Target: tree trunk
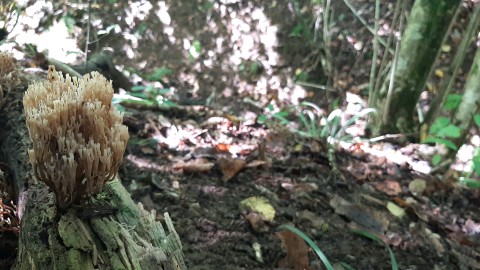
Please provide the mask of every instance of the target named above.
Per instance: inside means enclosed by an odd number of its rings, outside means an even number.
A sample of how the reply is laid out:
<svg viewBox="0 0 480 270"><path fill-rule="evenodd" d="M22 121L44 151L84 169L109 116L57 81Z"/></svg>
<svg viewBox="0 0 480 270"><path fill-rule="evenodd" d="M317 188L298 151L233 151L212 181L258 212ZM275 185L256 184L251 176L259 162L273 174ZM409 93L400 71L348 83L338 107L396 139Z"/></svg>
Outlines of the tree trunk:
<svg viewBox="0 0 480 270"><path fill-rule="evenodd" d="M455 125L460 128L462 134L460 138L455 139L455 143L458 148L463 144L467 135L475 114L478 114L480 111L480 50L478 48L468 76L464 89L464 93L461 101L458 108L455 113L454 117L453 117Z"/></svg>
<svg viewBox="0 0 480 270"><path fill-rule="evenodd" d="M424 87L442 43L452 21L461 2L460 0L443 0L439 1L421 0L417 0L414 4L410 17L401 41L400 49L396 63L394 67L393 86L390 88L386 82L371 105L377 109L378 115L373 120L372 127L378 127L373 130L374 135L396 132L410 133L418 130L414 117L414 111L420 95Z"/></svg>
<svg viewBox="0 0 480 270"><path fill-rule="evenodd" d="M14 269L185 269L180 240L174 229L168 214L164 215L167 231L165 231L160 222L155 221L156 217L155 212L146 212L141 205L135 204L126 190L117 179L107 184L102 192L78 206L74 206L61 213L57 208L54 195L42 182L35 181L27 154L27 149L31 147L23 113L22 98L27 86L25 82L22 87L18 87L7 94L5 104L0 113L0 158L9 169L8 177L16 192L17 198L18 213L21 223L18 255Z"/></svg>

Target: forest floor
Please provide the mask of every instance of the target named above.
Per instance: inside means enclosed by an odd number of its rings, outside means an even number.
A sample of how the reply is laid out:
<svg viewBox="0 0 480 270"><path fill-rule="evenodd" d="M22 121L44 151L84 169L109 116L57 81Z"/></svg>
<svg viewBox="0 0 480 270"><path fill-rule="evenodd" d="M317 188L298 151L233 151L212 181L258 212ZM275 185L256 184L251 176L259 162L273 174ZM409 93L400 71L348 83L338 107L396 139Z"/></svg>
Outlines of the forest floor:
<svg viewBox="0 0 480 270"><path fill-rule="evenodd" d="M323 269L318 258L295 234L287 233L278 226L288 224L293 225L312 239L332 263L346 263L357 269L392 269L388 250L382 245L352 231L359 230L376 235L392 248L400 269L480 269L479 234L479 193L441 182L421 168L428 167L423 154L428 147L417 144L402 144L392 141L362 141L336 146L333 162L326 141L302 138L269 117L269 108L285 108L306 98L326 111L331 110L336 99L340 97L343 123L362 109L365 103L362 97L369 74L368 50L362 47L371 47L371 34L339 3L336 12L345 15L342 23L335 26L335 68L339 71L333 84L335 92L300 86L294 80L308 72L308 81L319 83L325 81L317 60L321 58L321 51L295 32L303 13L312 12L301 0L299 8L281 1L219 1L207 2L162 0L143 16L140 10L150 5L148 0L135 5L114 8L122 20L115 20L116 16L104 16L103 27L116 23L122 30L100 40L100 47L111 47L114 51L114 62L127 70L149 74L162 67L172 71L161 80L172 91L167 97L178 105L170 109L153 109L125 106L125 124L129 127L130 140L119 176L134 198L150 210L156 210L159 218L168 211L182 240L188 269ZM359 119L348 131L354 136L364 136L362 125L366 119ZM364 8L364 13L373 16L372 3L353 1ZM267 118L267 125L259 124L256 120L264 114ZM258 198L249 205L245 199Z"/></svg>

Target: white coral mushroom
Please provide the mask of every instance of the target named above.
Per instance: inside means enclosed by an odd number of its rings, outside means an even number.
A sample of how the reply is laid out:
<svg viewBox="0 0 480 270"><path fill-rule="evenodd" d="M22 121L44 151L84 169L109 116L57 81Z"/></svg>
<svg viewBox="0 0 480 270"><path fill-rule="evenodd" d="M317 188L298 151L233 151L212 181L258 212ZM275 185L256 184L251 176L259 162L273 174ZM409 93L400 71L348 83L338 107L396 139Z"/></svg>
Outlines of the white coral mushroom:
<svg viewBox="0 0 480 270"><path fill-rule="evenodd" d="M54 66L49 66L48 81L34 83L29 86L23 101L29 133L33 143L33 149L29 150L29 156L37 178L42 181L55 192L58 205L64 209L84 197L99 193L106 182L114 178L122 161L128 138L128 131L126 126L122 124L123 116L112 104L113 91L112 84L96 71L81 78L71 78L68 74L65 79L61 72L56 72Z"/></svg>

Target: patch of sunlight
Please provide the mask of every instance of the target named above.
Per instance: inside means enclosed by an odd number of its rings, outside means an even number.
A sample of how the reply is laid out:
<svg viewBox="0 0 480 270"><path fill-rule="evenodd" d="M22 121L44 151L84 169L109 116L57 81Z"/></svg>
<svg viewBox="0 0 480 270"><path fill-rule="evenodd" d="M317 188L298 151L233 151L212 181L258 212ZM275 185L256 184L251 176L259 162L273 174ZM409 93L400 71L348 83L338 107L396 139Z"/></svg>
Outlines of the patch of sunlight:
<svg viewBox="0 0 480 270"><path fill-rule="evenodd" d="M40 22L48 12L52 12L53 8L51 2L42 1L38 1L26 8L25 13L20 15L17 26L13 30L9 37L15 40L17 44L22 45L29 43L34 44L37 46L38 51L48 50L48 56L55 59L70 63L75 61L78 55L81 50L77 47L75 39L69 37L67 28L63 21L58 22L54 22L52 26L46 31L40 34L35 34L35 29L39 26ZM23 57L23 54L13 49L14 43L6 43L0 47L0 50L6 50L12 52L16 58Z"/></svg>
<svg viewBox="0 0 480 270"><path fill-rule="evenodd" d="M131 29L135 28L136 24L136 21L144 21L146 18L148 13L149 13L153 6L152 5L149 1L143 1L139 2L134 2L130 3L129 8L132 10L125 10L126 15L124 18L125 21Z"/></svg>
<svg viewBox="0 0 480 270"><path fill-rule="evenodd" d="M288 78L283 82L279 77L272 74L275 66L281 65L281 57L277 51L279 44L277 36L278 26L272 24L270 20L264 12L263 8L251 5L247 8L252 16L246 16L242 12L237 12L217 3L213 7L220 12L221 17L231 34L228 41L223 38L217 38L216 43L217 49L224 47L224 43L228 43L232 49L228 62L231 68L235 69L243 63L250 60L259 61L267 64L263 66L266 76L262 76L257 82L254 89L254 94L258 96L264 96L271 89L278 89L278 98L282 101L288 101L288 103L297 104L302 99L306 97L306 90L301 86L295 85L292 78ZM246 91L250 91L248 87L242 87L238 86L239 95Z"/></svg>
<svg viewBox="0 0 480 270"><path fill-rule="evenodd" d="M158 9L155 13L156 15L163 24L164 25L163 30L163 31L167 36L171 44L175 44L176 39L174 35L174 25L172 24L172 20L170 15L168 11L169 11L169 7L167 5L165 1L159 1L158 4Z"/></svg>

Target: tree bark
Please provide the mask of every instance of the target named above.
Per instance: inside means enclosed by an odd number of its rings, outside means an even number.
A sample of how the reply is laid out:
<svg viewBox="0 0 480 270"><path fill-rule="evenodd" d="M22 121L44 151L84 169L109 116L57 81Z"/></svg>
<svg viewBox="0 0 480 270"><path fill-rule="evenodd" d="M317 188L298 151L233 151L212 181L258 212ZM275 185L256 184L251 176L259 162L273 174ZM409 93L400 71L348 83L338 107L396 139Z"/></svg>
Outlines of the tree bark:
<svg viewBox="0 0 480 270"><path fill-rule="evenodd" d="M461 2L460 0L443 0L439 1L421 0L415 2L405 30L403 34L398 57L394 69L393 86L390 90L386 82L371 105L377 109L378 115L374 118L372 126L380 128L373 129L374 135L399 132L406 133L410 133L418 130L414 117L414 111L419 98L427 79L431 72L434 61L439 51L444 38L448 32L449 27Z"/></svg>
<svg viewBox="0 0 480 270"><path fill-rule="evenodd" d="M118 179L108 183L99 195L87 199L80 205L72 207L63 212L57 210L54 194L41 182L35 181L26 151L31 147L23 113L22 99L28 83L25 83L7 94L5 104L0 114L0 158L9 168L8 177L15 190L18 212L21 223L18 255L14 269L185 269L180 240L167 213L164 215L167 231L156 219L155 212L146 212L141 204L136 205Z"/></svg>

